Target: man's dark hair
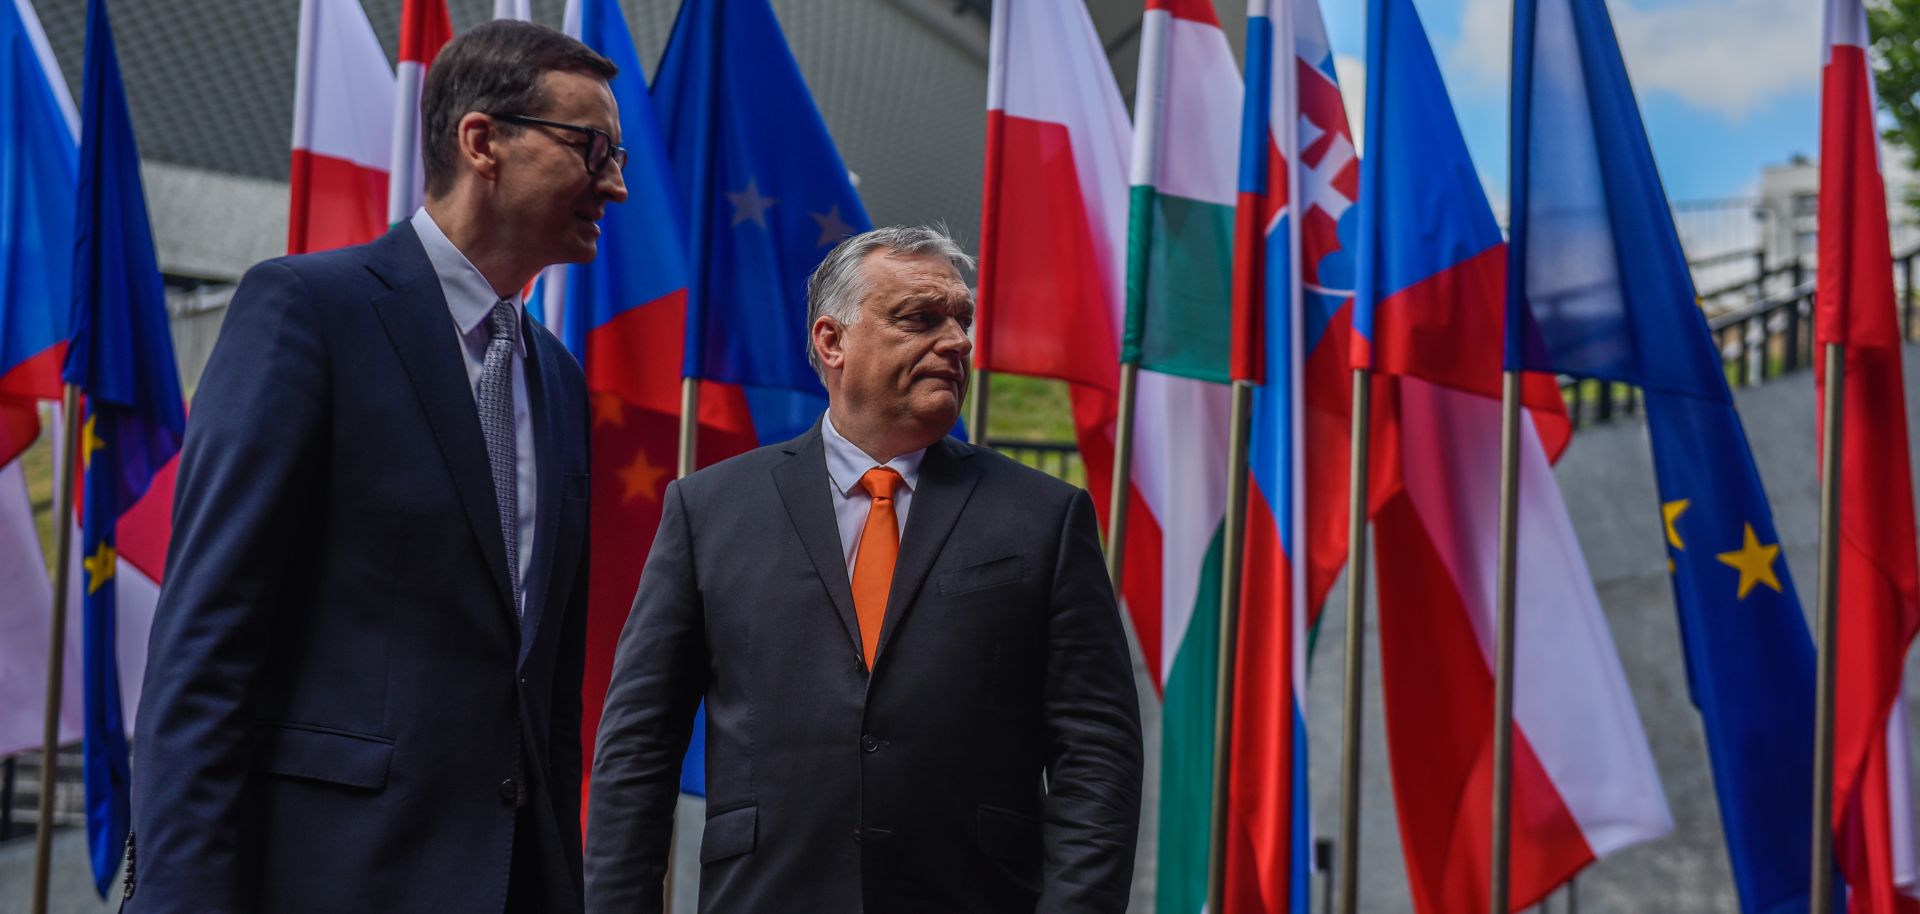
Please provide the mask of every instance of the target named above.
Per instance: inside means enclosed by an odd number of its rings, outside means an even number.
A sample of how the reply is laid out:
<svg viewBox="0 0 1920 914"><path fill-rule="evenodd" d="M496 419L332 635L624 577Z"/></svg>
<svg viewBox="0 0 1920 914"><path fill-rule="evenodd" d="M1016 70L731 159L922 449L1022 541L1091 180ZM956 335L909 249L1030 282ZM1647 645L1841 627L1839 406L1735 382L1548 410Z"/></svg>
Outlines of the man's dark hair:
<svg viewBox="0 0 1920 914"><path fill-rule="evenodd" d="M422 129L421 140L427 195L436 196L450 190L457 173L457 124L468 112L538 114L548 103L539 80L545 72L575 72L609 81L619 72L615 64L577 40L549 27L517 20L491 20L476 25L447 44L431 64L421 94ZM494 129L510 135L522 127L497 121Z"/></svg>

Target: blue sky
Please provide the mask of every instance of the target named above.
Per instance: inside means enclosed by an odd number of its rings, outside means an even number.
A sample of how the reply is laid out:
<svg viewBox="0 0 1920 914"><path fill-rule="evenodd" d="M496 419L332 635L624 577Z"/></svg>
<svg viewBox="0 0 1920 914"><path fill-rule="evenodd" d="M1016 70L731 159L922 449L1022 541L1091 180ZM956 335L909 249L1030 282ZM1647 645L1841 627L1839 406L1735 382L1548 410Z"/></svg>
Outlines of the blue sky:
<svg viewBox="0 0 1920 914"><path fill-rule="evenodd" d="M1796 153L1814 156L1818 153L1819 67L1821 48L1820 5L1802 0L1607 0L1669 197L1676 201L1745 197L1756 191L1762 166L1782 163ZM1432 41L1472 155L1496 204L1505 198L1507 89L1510 0L1414 0ZM1364 68L1365 0L1321 0L1352 115L1358 117Z"/></svg>

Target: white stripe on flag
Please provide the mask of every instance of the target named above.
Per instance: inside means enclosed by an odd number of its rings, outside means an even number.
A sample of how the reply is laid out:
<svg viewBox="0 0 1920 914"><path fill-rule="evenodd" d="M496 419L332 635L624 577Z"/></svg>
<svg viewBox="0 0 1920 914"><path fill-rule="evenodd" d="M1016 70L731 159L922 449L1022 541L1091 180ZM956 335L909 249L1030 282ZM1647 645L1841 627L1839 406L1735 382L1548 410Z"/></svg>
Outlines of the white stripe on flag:
<svg viewBox="0 0 1920 914"><path fill-rule="evenodd" d="M1894 885L1901 894L1920 898L1920 861L1916 861L1915 832L1913 817L1911 774L1907 713L1905 698L1905 678L1893 702L1887 724L1890 832Z"/></svg>
<svg viewBox="0 0 1920 914"><path fill-rule="evenodd" d="M0 466L0 592L8 596L0 605L0 756L42 747L43 735L52 587L36 530L21 461ZM81 684L78 645L70 635L63 651L63 698L60 740L79 739L81 719L77 694Z"/></svg>
<svg viewBox="0 0 1920 914"><path fill-rule="evenodd" d="M1582 552L1531 417L1524 416L1520 474L1514 719L1596 856L1670 832L1672 818ZM1465 603L1484 658L1492 671L1497 559L1493 531L1497 530L1500 402L1410 378L1401 378L1403 434L1410 440L1444 442L1457 456L1446 461L1406 461L1406 486Z"/></svg>
<svg viewBox="0 0 1920 914"><path fill-rule="evenodd" d="M366 15L356 0L302 0L296 71L295 111L292 148L343 160L374 170L385 171L390 163L392 124L390 107L395 90L393 71Z"/></svg>

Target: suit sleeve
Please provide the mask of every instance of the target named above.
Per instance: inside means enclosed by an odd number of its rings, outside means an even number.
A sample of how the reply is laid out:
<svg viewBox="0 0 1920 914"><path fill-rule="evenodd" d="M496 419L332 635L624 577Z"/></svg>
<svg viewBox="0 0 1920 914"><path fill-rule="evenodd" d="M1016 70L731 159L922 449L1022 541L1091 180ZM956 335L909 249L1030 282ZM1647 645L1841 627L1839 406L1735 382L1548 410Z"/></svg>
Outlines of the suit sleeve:
<svg viewBox="0 0 1920 914"><path fill-rule="evenodd" d="M251 269L234 295L217 345L197 388L178 479L167 575L153 623L134 745L133 812L138 869L131 911L146 914L243 912L249 907L240 878L242 794L250 747L248 698L265 661L274 612L318 513L327 448L328 374L324 334L302 280L286 265L270 262Z"/></svg>
<svg viewBox="0 0 1920 914"><path fill-rule="evenodd" d="M695 712L706 685L707 669L703 613L698 592L689 513L682 483L676 481L666 489L664 512L619 644L599 730L593 772L586 854L587 911L591 914L660 913L681 764L689 743Z"/></svg>
<svg viewBox="0 0 1920 914"><path fill-rule="evenodd" d="M583 549L570 591L559 647L559 658L552 683L549 754L552 783L549 791L575 891L582 891L581 788L584 750L582 739L583 688L590 603L590 549ZM584 542L591 542L590 526Z"/></svg>
<svg viewBox="0 0 1920 914"><path fill-rule="evenodd" d="M1091 500L1085 491L1077 491L1065 514L1056 566L1047 636L1043 722L1049 791L1043 803L1044 883L1039 912L1119 912L1127 908L1141 804L1143 753L1138 698L1116 600L1104 566Z"/></svg>

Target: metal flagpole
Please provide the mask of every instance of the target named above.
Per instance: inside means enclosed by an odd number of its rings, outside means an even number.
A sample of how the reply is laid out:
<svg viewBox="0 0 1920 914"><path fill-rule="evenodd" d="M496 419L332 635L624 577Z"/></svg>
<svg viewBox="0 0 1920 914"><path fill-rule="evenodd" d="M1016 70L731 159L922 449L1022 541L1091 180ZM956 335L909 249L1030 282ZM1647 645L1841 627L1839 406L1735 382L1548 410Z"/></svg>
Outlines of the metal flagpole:
<svg viewBox="0 0 1920 914"><path fill-rule="evenodd" d="M1491 875L1489 887L1490 911L1494 914L1508 914L1511 825L1512 714L1514 683L1514 646L1517 572L1516 559L1519 460L1521 372L1510 369L1503 374L1500 484L1497 611L1495 657L1494 764L1492 775L1492 818Z"/></svg>
<svg viewBox="0 0 1920 914"><path fill-rule="evenodd" d="M1232 383L1229 449L1229 467L1222 568L1222 597L1219 609L1218 659L1211 810L1211 840L1209 844L1207 911L1223 911L1224 870L1228 760L1230 745L1236 634L1247 507L1247 464L1252 383L1239 379Z"/></svg>
<svg viewBox="0 0 1920 914"><path fill-rule="evenodd" d="M1349 520L1349 553L1347 591L1341 813L1337 863L1341 914L1357 914L1357 862L1359 827L1361 752L1361 717L1364 668L1365 578L1367 563L1366 533L1369 500L1370 402L1370 379L1368 369L1357 366L1353 371Z"/></svg>
<svg viewBox="0 0 1920 914"><path fill-rule="evenodd" d="M988 437L986 433L988 417L988 397L990 373L985 369L976 367L973 372L971 399L968 404L968 410L966 419L969 435L975 444L985 447L988 443Z"/></svg>
<svg viewBox="0 0 1920 914"><path fill-rule="evenodd" d="M1109 526L1106 547L1107 569L1117 594L1120 590L1126 536L1135 408L1139 367L1136 363L1123 362L1120 366L1120 383L1115 450L1109 509Z"/></svg>
<svg viewBox="0 0 1920 914"><path fill-rule="evenodd" d="M699 379L695 377L683 377L677 457L676 478L684 478L697 470ZM666 870L663 880L663 910L671 912L673 908L674 872L678 847L676 826L671 825Z"/></svg>
<svg viewBox="0 0 1920 914"><path fill-rule="evenodd" d="M1825 346L1825 384L1821 438L1820 545L1816 618L1817 656L1817 692L1810 867L1811 914L1831 914L1833 897L1832 818L1836 638L1837 632L1837 568L1842 413L1844 401L1845 349L1842 343L1830 342Z"/></svg>
<svg viewBox="0 0 1920 914"><path fill-rule="evenodd" d="M676 478L683 478L696 470L698 427L699 378L684 377L682 390Z"/></svg>
<svg viewBox="0 0 1920 914"><path fill-rule="evenodd" d="M48 903L54 791L58 759L58 744L71 551L75 467L83 457L75 449L80 427L79 391L77 385L67 384L62 397L63 421L59 445L54 514L55 557L48 669L40 778L31 914L45 914Z"/></svg>

